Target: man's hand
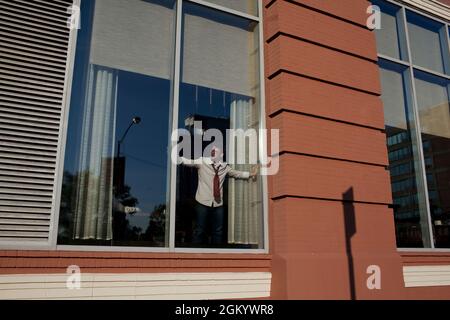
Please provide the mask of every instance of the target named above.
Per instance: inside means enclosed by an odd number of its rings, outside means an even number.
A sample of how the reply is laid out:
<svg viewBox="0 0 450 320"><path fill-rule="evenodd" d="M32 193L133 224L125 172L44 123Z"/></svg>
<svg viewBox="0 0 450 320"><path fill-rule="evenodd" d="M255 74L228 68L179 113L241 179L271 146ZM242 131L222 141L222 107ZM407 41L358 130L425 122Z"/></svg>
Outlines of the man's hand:
<svg viewBox="0 0 450 320"><path fill-rule="evenodd" d="M255 165L253 166L252 167L250 173L250 179L256 180L258 173L260 165Z"/></svg>

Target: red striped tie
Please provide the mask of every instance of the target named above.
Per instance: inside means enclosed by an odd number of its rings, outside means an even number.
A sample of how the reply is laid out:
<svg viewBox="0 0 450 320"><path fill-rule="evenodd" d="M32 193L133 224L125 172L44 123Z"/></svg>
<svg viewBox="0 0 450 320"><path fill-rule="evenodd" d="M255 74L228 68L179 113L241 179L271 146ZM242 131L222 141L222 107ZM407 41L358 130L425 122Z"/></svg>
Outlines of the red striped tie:
<svg viewBox="0 0 450 320"><path fill-rule="evenodd" d="M219 203L221 202L220 183L219 173L220 165L216 168L213 163L213 165L212 166L215 172L215 174L213 184L213 190L214 198L217 203Z"/></svg>

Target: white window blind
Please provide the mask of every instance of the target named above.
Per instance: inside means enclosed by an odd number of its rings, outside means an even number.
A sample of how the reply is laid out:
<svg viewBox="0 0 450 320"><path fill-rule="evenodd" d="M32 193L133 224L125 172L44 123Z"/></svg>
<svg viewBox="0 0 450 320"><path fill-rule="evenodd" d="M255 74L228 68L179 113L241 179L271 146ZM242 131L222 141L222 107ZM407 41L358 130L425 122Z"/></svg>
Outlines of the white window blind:
<svg viewBox="0 0 450 320"><path fill-rule="evenodd" d="M175 9L165 6L172 1L165 1L119 0L96 0L91 48L90 62L101 66L167 79L171 78L171 67L173 63L173 52L169 51L175 46L171 43L173 37L167 35L173 35L175 31L174 21Z"/></svg>
<svg viewBox="0 0 450 320"><path fill-rule="evenodd" d="M258 77L255 73L258 54L257 39L255 32L246 30L237 26L219 22L200 16L187 13L184 16L184 28L182 82L248 96L255 96L255 86Z"/></svg>
<svg viewBox="0 0 450 320"><path fill-rule="evenodd" d="M231 9L257 16L258 11L258 1L256 0L205 0L208 2L226 7L230 8Z"/></svg>

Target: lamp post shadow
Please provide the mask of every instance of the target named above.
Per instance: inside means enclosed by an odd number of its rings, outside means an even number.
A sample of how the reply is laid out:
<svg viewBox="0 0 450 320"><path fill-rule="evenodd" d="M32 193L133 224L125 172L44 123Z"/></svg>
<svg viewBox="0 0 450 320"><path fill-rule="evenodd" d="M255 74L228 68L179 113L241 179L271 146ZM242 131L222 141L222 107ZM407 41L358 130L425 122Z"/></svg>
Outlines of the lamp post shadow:
<svg viewBox="0 0 450 320"><path fill-rule="evenodd" d="M353 202L354 200L354 195L353 186L343 193L344 224L345 226L345 235L346 251L348 262L349 278L350 296L351 300L355 300L356 298L355 278L354 263L353 259L351 241L352 237L356 234L356 230L355 211Z"/></svg>

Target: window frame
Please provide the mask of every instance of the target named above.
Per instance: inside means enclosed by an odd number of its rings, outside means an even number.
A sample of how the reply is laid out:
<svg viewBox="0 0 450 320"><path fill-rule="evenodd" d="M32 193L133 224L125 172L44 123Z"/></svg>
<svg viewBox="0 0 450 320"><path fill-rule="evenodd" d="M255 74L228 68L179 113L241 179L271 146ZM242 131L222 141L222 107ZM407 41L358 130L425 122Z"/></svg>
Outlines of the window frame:
<svg viewBox="0 0 450 320"><path fill-rule="evenodd" d="M169 208L168 247L145 247L125 246L115 247L107 246L61 245L57 244L58 235L61 195L63 178L65 149L69 121L70 101L75 63L78 30L74 29L70 33L65 86L65 98L63 102L63 112L61 122L60 140L58 146L58 154L55 202L50 223L50 230L49 249L60 251L125 252L170 253L237 254L269 254L268 197L268 182L266 176L259 176L262 180L262 215L263 249L232 249L210 248L177 248L175 244L176 186L177 171L174 163L168 168L169 174L170 195L168 200ZM170 114L170 122L171 130L178 127L178 114L180 103L181 68L183 4L189 2L211 9L234 15L254 21L258 24L257 28L259 49L259 73L260 129L266 129L265 83L264 52L263 13L264 5L263 0L258 0L258 16L256 16L202 0L175 0L176 19L175 24L175 54L173 76L173 89L171 93L172 102ZM258 141L261 159L265 159L267 155L267 138L260 135ZM79 7L82 1L90 0L74 0L74 5ZM18 248L14 249L31 249L29 248Z"/></svg>
<svg viewBox="0 0 450 320"><path fill-rule="evenodd" d="M403 25L403 30L399 30L399 37L403 37L406 41L407 57L403 60L393 58L383 54L377 53L378 59L387 61L394 64L403 66L408 75L406 92L409 94L412 101L412 111L414 114L414 124L417 131L416 136L420 166L417 170L417 174L421 174L421 178L424 183L424 190L426 205L426 212L428 220L428 227L431 247L421 248L414 248L396 247L399 252L450 252L450 248L436 248L434 243L433 222L430 210L428 185L425 158L423 149L423 145L418 107L418 102L414 71L416 70L444 80L445 81L450 81L450 70L448 69L450 65L450 33L449 35L450 22L438 17L423 12L403 3L393 0L380 0L382 1L397 6L400 13L397 17ZM407 18L407 11L431 20L434 22L440 23L445 30L439 33L442 50L447 52L442 52L443 65L444 69L442 73L419 66L414 64L411 51L411 41L409 36L409 32ZM444 33L444 39L441 38Z"/></svg>

